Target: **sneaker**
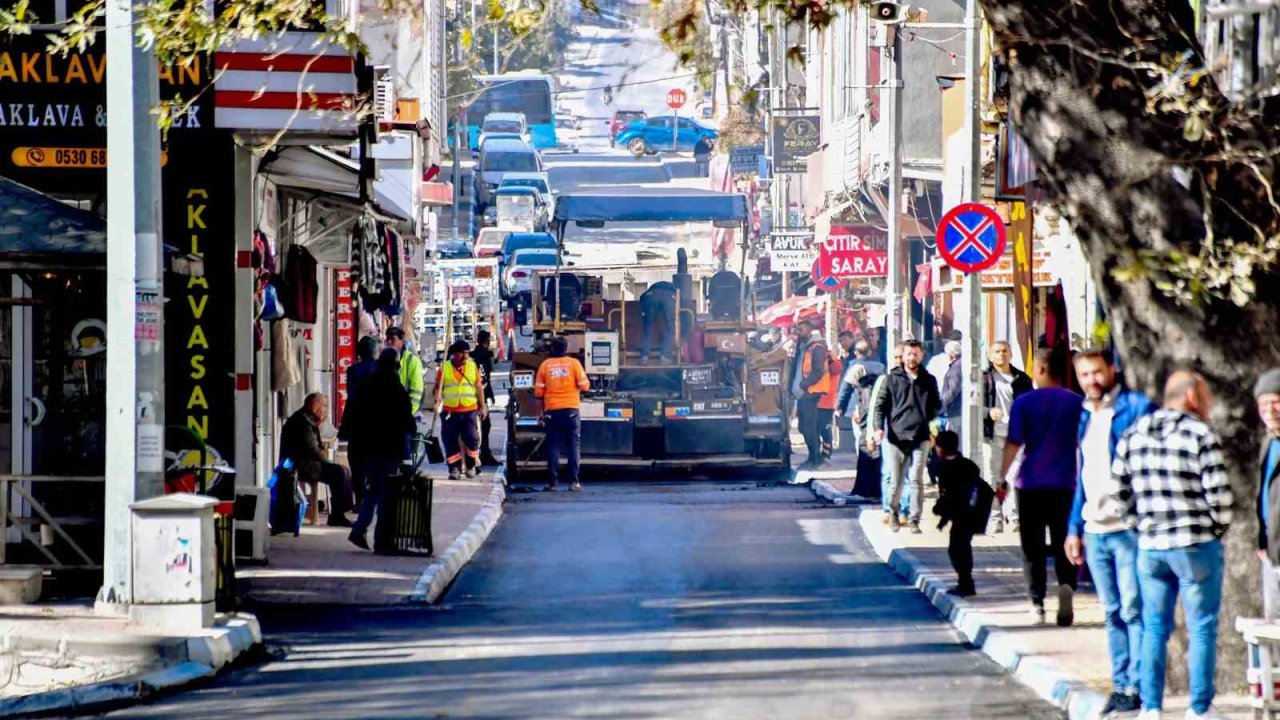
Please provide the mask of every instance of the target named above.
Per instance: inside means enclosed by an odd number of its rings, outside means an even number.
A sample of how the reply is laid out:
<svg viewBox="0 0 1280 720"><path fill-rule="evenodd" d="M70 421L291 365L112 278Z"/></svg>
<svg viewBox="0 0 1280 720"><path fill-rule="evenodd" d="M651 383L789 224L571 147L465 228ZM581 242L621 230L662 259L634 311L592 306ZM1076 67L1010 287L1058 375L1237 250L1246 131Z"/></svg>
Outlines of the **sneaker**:
<svg viewBox="0 0 1280 720"><path fill-rule="evenodd" d="M479 466L473 466L466 471L466 477L471 478L477 477L481 474L481 470Z"/></svg>
<svg viewBox="0 0 1280 720"><path fill-rule="evenodd" d="M889 523L890 527L893 532L898 532L901 527L901 523L899 517L891 514Z"/></svg>
<svg viewBox="0 0 1280 720"><path fill-rule="evenodd" d="M968 586L959 584L952 587L946 591L947 594L957 597L966 598L976 595L976 591L973 586L969 585Z"/></svg>
<svg viewBox="0 0 1280 720"><path fill-rule="evenodd" d="M922 534L922 530L918 521L912 520L909 525L911 533L916 534Z"/></svg>
<svg viewBox="0 0 1280 720"><path fill-rule="evenodd" d="M1003 533L1005 529L1005 524L1003 520L997 520L993 528L993 533Z"/></svg>
<svg viewBox="0 0 1280 720"><path fill-rule="evenodd" d="M364 550L371 550L364 533L353 530L348 536L348 540L357 547Z"/></svg>
<svg viewBox="0 0 1280 720"><path fill-rule="evenodd" d="M1211 706L1203 713L1197 713L1189 707L1185 715L1186 720L1227 720L1227 717L1219 712L1215 707Z"/></svg>
<svg viewBox="0 0 1280 720"><path fill-rule="evenodd" d="M1138 713L1141 709L1140 698L1135 694L1113 692L1110 696L1100 715L1102 720Z"/></svg>
<svg viewBox="0 0 1280 720"><path fill-rule="evenodd" d="M1137 717L1137 720L1161 720L1162 716L1161 710L1157 709L1143 709Z"/></svg>
<svg viewBox="0 0 1280 720"><path fill-rule="evenodd" d="M575 482L570 485L570 492L581 492L582 488L581 484L579 482Z"/></svg>
<svg viewBox="0 0 1280 720"><path fill-rule="evenodd" d="M889 525L891 521L892 514L888 512L884 512L882 519L882 524Z"/></svg>
<svg viewBox="0 0 1280 720"><path fill-rule="evenodd" d="M452 468L449 470L448 479L451 480L459 480L461 477L461 472L457 469Z"/></svg>
<svg viewBox="0 0 1280 720"><path fill-rule="evenodd" d="M548 483L544 488L544 492L551 492L553 493L558 491L558 486L554 483Z"/></svg>
<svg viewBox="0 0 1280 720"><path fill-rule="evenodd" d="M1041 625L1046 623L1046 613L1043 604L1033 604L1030 613L1033 624Z"/></svg>
<svg viewBox="0 0 1280 720"><path fill-rule="evenodd" d="M1058 626L1063 627L1068 627L1072 625L1074 620L1073 603L1074 589L1067 585L1059 585L1057 593L1058 599L1058 607L1056 621Z"/></svg>

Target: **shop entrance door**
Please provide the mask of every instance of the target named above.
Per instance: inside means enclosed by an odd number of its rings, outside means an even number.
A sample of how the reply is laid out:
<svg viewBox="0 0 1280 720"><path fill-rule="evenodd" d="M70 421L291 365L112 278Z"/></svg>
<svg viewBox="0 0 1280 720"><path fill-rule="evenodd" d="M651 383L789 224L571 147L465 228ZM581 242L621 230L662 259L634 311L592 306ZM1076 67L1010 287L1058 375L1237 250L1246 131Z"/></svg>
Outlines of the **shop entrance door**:
<svg viewBox="0 0 1280 720"><path fill-rule="evenodd" d="M105 326L102 316L104 287L100 272L0 272L0 519L6 524L5 542L19 544L0 553L0 562L29 562L58 567L99 565L102 521L105 401Z"/></svg>

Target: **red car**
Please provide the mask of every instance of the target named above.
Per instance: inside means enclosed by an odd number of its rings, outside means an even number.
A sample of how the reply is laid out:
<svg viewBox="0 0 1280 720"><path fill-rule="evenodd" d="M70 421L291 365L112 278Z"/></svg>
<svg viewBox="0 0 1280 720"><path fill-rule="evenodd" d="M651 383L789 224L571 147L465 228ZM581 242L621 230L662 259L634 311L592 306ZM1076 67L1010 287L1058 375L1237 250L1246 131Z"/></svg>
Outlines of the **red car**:
<svg viewBox="0 0 1280 720"><path fill-rule="evenodd" d="M621 130L633 121L646 118L647 116L645 112L640 110L615 110L610 123L610 146L615 147L615 138Z"/></svg>

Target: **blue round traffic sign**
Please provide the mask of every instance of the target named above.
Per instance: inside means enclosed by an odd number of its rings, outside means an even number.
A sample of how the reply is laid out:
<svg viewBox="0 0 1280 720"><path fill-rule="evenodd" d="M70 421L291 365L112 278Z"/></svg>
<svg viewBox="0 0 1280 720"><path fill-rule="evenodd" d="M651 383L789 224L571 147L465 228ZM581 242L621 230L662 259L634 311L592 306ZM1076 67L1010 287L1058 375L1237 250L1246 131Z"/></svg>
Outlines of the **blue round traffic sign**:
<svg viewBox="0 0 1280 720"><path fill-rule="evenodd" d="M966 273L978 272L996 264L1005 251L1007 238L1004 222L992 208L976 203L965 203L955 207L945 214L937 230L937 243L940 254L951 267Z"/></svg>
<svg viewBox="0 0 1280 720"><path fill-rule="evenodd" d="M815 287L824 292L830 293L835 292L841 288L844 284L845 280L837 277L828 271L822 268L821 256L814 261L811 270L811 278Z"/></svg>

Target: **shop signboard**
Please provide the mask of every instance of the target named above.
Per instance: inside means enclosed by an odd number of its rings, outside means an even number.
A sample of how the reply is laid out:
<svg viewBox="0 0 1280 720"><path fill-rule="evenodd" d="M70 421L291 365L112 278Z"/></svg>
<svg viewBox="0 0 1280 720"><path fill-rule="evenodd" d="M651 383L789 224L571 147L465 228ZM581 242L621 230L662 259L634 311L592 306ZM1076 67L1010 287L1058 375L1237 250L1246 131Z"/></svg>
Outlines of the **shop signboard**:
<svg viewBox="0 0 1280 720"><path fill-rule="evenodd" d="M748 146L731 147L729 151L730 161L730 171L732 175L749 174L755 174L759 173L760 159L764 153L764 145L752 145Z"/></svg>
<svg viewBox="0 0 1280 720"><path fill-rule="evenodd" d="M842 280L858 277L887 277L887 231L868 225L833 226L820 245L818 266L814 272L819 276Z"/></svg>
<svg viewBox="0 0 1280 720"><path fill-rule="evenodd" d="M821 140L820 115L775 116L772 122L771 132L773 143L774 172L782 174L802 174L807 172L807 157L819 148Z"/></svg>
<svg viewBox="0 0 1280 720"><path fill-rule="evenodd" d="M816 257L812 244L814 234L811 229L800 228L787 230L783 229L774 230L769 237L770 270L775 272L782 271L807 272L811 269Z"/></svg>
<svg viewBox="0 0 1280 720"><path fill-rule="evenodd" d="M356 322L351 273L350 268L341 268L335 271L334 338L335 365L334 420L335 425L340 424L348 396L347 371L356 361Z"/></svg>
<svg viewBox="0 0 1280 720"><path fill-rule="evenodd" d="M234 142L229 132L214 130L211 92L204 92L213 78L206 56L197 56L189 66L159 68L160 98L196 98L180 115L164 139L161 201L163 242L168 246L202 261L203 275L164 275L163 319L143 306L134 332L143 340L163 332L165 343L165 391L166 425L184 425L199 435L221 459L234 457L235 419L235 230ZM50 51L45 33L6 36L0 51L0 174L40 191L105 203L106 188L106 71L105 40L102 35L82 52L63 55Z"/></svg>

